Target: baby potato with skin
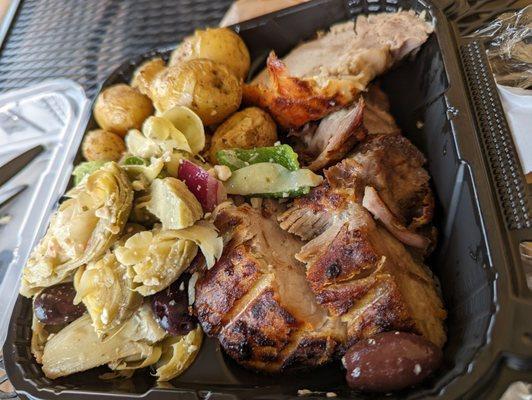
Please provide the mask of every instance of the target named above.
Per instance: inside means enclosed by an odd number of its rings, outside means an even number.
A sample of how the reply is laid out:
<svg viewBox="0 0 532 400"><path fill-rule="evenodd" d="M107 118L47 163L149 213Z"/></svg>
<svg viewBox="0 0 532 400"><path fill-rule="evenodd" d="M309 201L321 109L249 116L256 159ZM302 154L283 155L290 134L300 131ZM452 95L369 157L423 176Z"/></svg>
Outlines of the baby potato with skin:
<svg viewBox="0 0 532 400"><path fill-rule="evenodd" d="M126 84L118 84L109 87L102 91L96 100L93 112L97 123L103 129L117 134L124 137L129 129L140 129L145 119L153 113L153 106L151 100L146 96L130 86Z"/></svg>
<svg viewBox="0 0 532 400"><path fill-rule="evenodd" d="M106 131L102 129L97 129L88 132L85 137L82 144L82 156L88 161L118 161L126 150L126 147L123 139L118 135L112 132Z"/></svg>
<svg viewBox="0 0 532 400"><path fill-rule="evenodd" d="M247 149L258 147L273 146L278 139L276 125L268 113L256 107L248 107L234 114L219 126L212 137L209 152L210 163L217 164L216 154L219 150L236 148Z"/></svg>
<svg viewBox="0 0 532 400"><path fill-rule="evenodd" d="M201 119L204 125L211 125L220 123L239 108L242 96L242 80L238 78L223 64L206 59L195 59L175 65L170 66L156 76L151 88L151 93L154 104L158 112L162 113L176 106L186 106L196 113Z"/></svg>
<svg viewBox="0 0 532 400"><path fill-rule="evenodd" d="M247 48L240 36L233 31L227 28L208 28L204 30L196 30L194 34L188 37L173 51L169 64L174 65L193 59L203 58L222 63L228 66L231 71L239 78L245 79L248 73L250 66L250 56Z"/></svg>
<svg viewBox="0 0 532 400"><path fill-rule="evenodd" d="M153 81L157 75L167 67L163 59L159 58L154 58L147 61L140 65L135 71L132 78L131 82L131 86L136 89L141 93L149 97L150 97L150 88Z"/></svg>

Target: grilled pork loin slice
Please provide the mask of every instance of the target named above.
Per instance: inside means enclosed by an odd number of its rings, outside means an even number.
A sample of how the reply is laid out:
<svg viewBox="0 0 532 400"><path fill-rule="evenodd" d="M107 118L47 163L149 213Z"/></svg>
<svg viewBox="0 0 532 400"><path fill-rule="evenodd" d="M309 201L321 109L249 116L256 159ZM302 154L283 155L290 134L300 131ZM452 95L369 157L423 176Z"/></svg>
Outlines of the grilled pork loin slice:
<svg viewBox="0 0 532 400"><path fill-rule="evenodd" d="M295 257L306 264L308 279L319 303L327 306L332 316L338 316L347 325L347 345L382 331L393 330L412 331L423 335L441 348L446 339L443 321L446 315L435 282L428 269L403 245L426 247L429 238L415 232L414 228L429 225L432 217L433 199L428 183L429 177L422 167L424 159L417 149L405 138L399 135L377 135L370 138L356 149L351 156L325 171L326 180L307 195L295 200L290 208L279 216L280 227L308 241ZM372 215L383 220L383 225L374 222Z"/></svg>
<svg viewBox="0 0 532 400"><path fill-rule="evenodd" d="M243 96L244 101L267 109L281 126L288 128L298 128L310 121L318 120L335 111L352 103L375 77L384 73L409 53L424 43L434 28L410 10L396 13L384 13L358 17L355 23L351 21L334 25L327 33L319 35L317 39L305 43L295 48L281 61L273 54L269 57L266 70L257 77L253 83L244 87Z"/></svg>
<svg viewBox="0 0 532 400"><path fill-rule="evenodd" d="M258 210L245 204L240 206L228 205L216 211L215 224L228 241L220 260L197 281L195 292L195 310L204 330L208 335L216 336L227 353L244 366L273 373L288 368L317 366L330 361L339 343L345 342L345 330L338 317L329 317L326 309L318 304L306 278L304 266L293 257L301 248L302 243L293 236L281 230L273 218L266 217Z"/></svg>
<svg viewBox="0 0 532 400"><path fill-rule="evenodd" d="M434 200L429 183L430 178L423 166L425 160L422 154L402 135L373 135L357 147L351 155L325 171L326 180L322 185L315 188L306 196L296 199L288 210L280 216L281 227L305 240L309 240L322 232L332 223L332 216L346 213L352 201L362 205L367 192L366 205L371 213L389 227L392 234L405 244L428 251L435 239L435 232L431 224L434 207Z"/></svg>
<svg viewBox="0 0 532 400"><path fill-rule="evenodd" d="M340 317L347 327L347 347L359 340L383 331L396 330L421 334L441 348L446 339L443 321L446 316L435 282L427 268L421 263L415 260L409 251L382 227L376 224L370 214L361 205L353 204L344 220L338 219L324 232L306 244L295 257L306 264L308 279L319 303L327 306L331 315Z"/></svg>

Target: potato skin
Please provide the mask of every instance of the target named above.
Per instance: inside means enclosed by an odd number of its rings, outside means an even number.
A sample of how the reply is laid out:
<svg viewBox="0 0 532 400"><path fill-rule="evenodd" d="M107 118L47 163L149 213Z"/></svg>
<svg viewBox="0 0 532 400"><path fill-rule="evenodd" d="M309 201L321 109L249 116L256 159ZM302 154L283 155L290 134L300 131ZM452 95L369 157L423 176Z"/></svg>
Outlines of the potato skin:
<svg viewBox="0 0 532 400"><path fill-rule="evenodd" d="M227 28L208 28L204 30L196 30L194 35L188 36L172 53L169 64L174 65L193 59L204 58L217 62L224 63L238 78L246 79L250 66L250 57L249 52L245 44L238 34Z"/></svg>
<svg viewBox="0 0 532 400"><path fill-rule="evenodd" d="M216 152L223 149L238 148L247 149L257 147L272 146L278 139L276 125L272 118L264 111L256 107L250 107L234 114L218 127L213 136L211 142L211 146L209 150L209 158L212 163L217 163Z"/></svg>
<svg viewBox="0 0 532 400"><path fill-rule="evenodd" d="M195 59L180 64L168 67L155 78L151 88L152 99L157 110L162 112L179 105L189 107L200 117L204 125L218 124L239 108L242 96L242 81L238 78L223 64L205 59Z"/></svg>
<svg viewBox="0 0 532 400"><path fill-rule="evenodd" d="M136 89L141 93L149 97L150 97L150 89L151 85L157 74L164 70L166 67L166 65L162 58L154 58L147 61L140 65L135 71L132 78L131 82L131 86Z"/></svg>
<svg viewBox="0 0 532 400"><path fill-rule="evenodd" d="M109 87L102 91L96 100L93 111L95 120L101 128L108 131L113 132L121 136L125 136L129 129L140 129L145 119L153 113L153 106L149 98L127 84L118 84Z"/></svg>
<svg viewBox="0 0 532 400"><path fill-rule="evenodd" d="M82 154L87 161L118 161L126 150L126 148L123 138L112 132L106 131L102 129L98 129L87 132L82 144Z"/></svg>

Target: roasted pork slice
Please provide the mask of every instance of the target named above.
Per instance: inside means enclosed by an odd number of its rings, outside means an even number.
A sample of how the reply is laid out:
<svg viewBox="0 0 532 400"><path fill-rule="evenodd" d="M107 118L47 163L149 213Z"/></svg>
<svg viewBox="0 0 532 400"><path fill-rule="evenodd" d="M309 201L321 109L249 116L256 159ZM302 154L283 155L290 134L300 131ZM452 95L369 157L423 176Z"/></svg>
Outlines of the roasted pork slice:
<svg viewBox="0 0 532 400"><path fill-rule="evenodd" d="M299 128L309 122L318 120L334 111L352 103L357 95L363 88L355 79L343 79L331 78L324 81L319 81L313 78L302 78L291 76L284 63L272 51L267 60L267 71L270 83L266 85L260 84L243 85L243 102L250 105L255 105L269 111L279 125L285 128Z"/></svg>
<svg viewBox="0 0 532 400"><path fill-rule="evenodd" d="M280 226L289 232L297 235L305 240L311 239L329 227L333 220L348 213L353 203L364 204L371 213L384 224L397 239L410 246L427 251L434 241L435 235L431 222L433 215L434 201L429 182L430 177L423 167L425 160L423 156L407 139L400 135L373 135L355 149L351 155L325 171L326 179L323 184L311 190L309 194L294 200L292 206L279 216Z"/></svg>
<svg viewBox="0 0 532 400"><path fill-rule="evenodd" d="M262 215L260 211L245 204L238 207L230 205L216 211L215 225L229 240L219 261L199 279L196 285L194 306L200 323L207 334L218 338L225 351L238 362L247 367L270 372L275 372L289 368L317 366L330 361L336 351L339 343L345 342L345 330L338 317L329 317L326 309L318 303L306 279L304 266L293 256L300 250L302 242L280 229L274 219Z"/></svg>
<svg viewBox="0 0 532 400"><path fill-rule="evenodd" d="M300 130L291 130L290 135L296 138L296 144L295 149L308 169L315 171L328 166L340 160L359 142L367 135L362 124L364 109L364 101L361 99L350 107L334 112L321 120L319 123L311 122L307 124Z"/></svg>
<svg viewBox="0 0 532 400"><path fill-rule="evenodd" d="M371 84L369 87L367 92L363 94L365 105L363 116L363 125L369 135L386 134L399 134L400 130L390 112L390 106L388 96L381 90L379 86L375 84Z"/></svg>
<svg viewBox="0 0 532 400"><path fill-rule="evenodd" d="M260 74L251 85L245 85L243 95L244 101L268 109L277 122L286 128L298 128L310 121L319 120L334 111L352 103L375 77L384 73L409 53L424 43L434 28L410 10L396 13L387 13L357 17L356 24L352 21L341 23L334 26L326 33L318 35L317 39L305 43L295 48L281 61L272 55L268 61L266 71Z"/></svg>
<svg viewBox="0 0 532 400"><path fill-rule="evenodd" d="M350 209L349 215L341 219L337 218L333 224L321 234L306 244L296 256L298 260L305 263L307 268L307 277L319 303L327 306L332 316L338 316L347 326L347 347L359 340L383 331L397 330L421 334L441 348L446 341L446 336L443 322L446 316L435 282L426 266L415 260L405 247L383 228L375 223L371 216L362 206L355 204Z"/></svg>

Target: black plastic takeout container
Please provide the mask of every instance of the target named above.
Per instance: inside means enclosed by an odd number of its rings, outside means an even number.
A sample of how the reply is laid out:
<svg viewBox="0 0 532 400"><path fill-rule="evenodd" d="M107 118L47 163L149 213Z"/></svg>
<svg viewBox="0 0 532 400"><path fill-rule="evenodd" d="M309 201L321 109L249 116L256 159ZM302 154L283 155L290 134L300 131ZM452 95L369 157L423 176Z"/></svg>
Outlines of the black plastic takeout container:
<svg viewBox="0 0 532 400"><path fill-rule="evenodd" d="M342 399L498 399L510 383L517 380L530 380L532 376L532 302L519 256L519 243L532 239L531 221L529 216L530 188L526 186L481 43L474 39L461 39L440 10L429 2L417 0L316 0L233 26L246 42L251 52L253 73L263 67L266 56L272 48L281 56L299 43L335 23L367 13L413 9L434 23L435 32L416 54L381 79L382 86L390 97L393 113L404 132L426 155L434 189L438 200L437 224L439 231L438 247L428 263L440 280L447 312L448 341L444 349L444 365L434 376L419 387L385 396L370 396L352 391L345 385L341 365L332 365L304 373L266 376L244 370L223 354L215 340L207 338L196 361L183 375L169 383L157 385L149 370L137 372L131 380L102 381L98 377L106 368L89 371L53 381L46 378L30 353L31 302L19 296L13 312L7 340L3 350L8 375L20 396L48 399L140 398L153 399L287 399L296 397L299 389L317 391L309 398L324 398L326 392L333 392ZM121 66L103 83L102 87L129 80L133 71L141 62L158 54L167 57L169 49L151 51ZM92 120L87 129L95 127Z"/></svg>

